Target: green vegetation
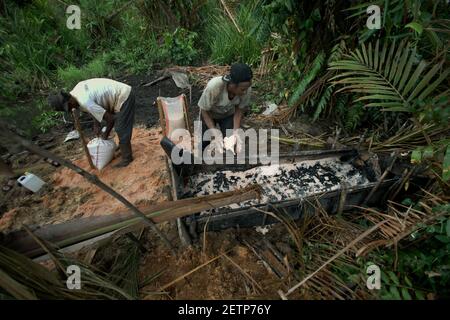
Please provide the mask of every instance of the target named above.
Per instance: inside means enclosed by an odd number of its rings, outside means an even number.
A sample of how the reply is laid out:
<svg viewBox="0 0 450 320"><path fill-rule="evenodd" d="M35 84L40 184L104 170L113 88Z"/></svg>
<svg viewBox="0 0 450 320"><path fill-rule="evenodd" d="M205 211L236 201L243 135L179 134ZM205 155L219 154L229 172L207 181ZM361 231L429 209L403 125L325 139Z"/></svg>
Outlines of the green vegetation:
<svg viewBox="0 0 450 320"><path fill-rule="evenodd" d="M69 65L63 69L58 67L57 74L57 80L62 86L68 90L74 86L80 81L84 80L88 78L101 77L112 77L112 70L108 70L107 61L106 56L102 56L96 58L87 64L80 67L77 67L73 65Z"/></svg>
<svg viewBox="0 0 450 320"><path fill-rule="evenodd" d="M211 0L174 1L170 2L107 0L99 4L84 0L74 1L81 8L82 30L69 30L66 25L65 7L59 0L22 2L6 1L5 12L0 18L0 34L2 41L0 55L3 60L0 115L14 118L14 113L7 104L21 99L30 105L32 95L39 90L46 92L60 86L69 87L81 79L96 76L114 76L120 74L144 73L173 64L192 65L206 61L225 65L239 60L257 67L264 56L269 57L269 72L274 83L265 92L266 97L280 103L285 100L294 108L311 114L313 120L329 116L342 104L338 95L343 89L352 91L350 103L377 97L364 105L388 107L392 110L405 111L395 101L408 102L408 111L445 122L450 112L444 83L448 76L447 42L448 34L448 5L441 1L422 2L418 1L378 1L382 14L382 30L370 30L364 26L367 19L366 4L361 1L350 7L337 1L322 1L307 3L290 0L249 0L244 2ZM341 122L350 130L357 130L362 111L360 106L354 106L354 112L336 112L336 121ZM359 78L345 71L362 72L365 82L354 88ZM383 71L395 84L383 82L383 74L376 75L376 71ZM373 111L366 121L377 122L380 117ZM409 90L410 96L406 96L397 89ZM354 84L349 89L342 88L340 84ZM364 97L357 94L369 90L369 94ZM408 78L402 72L411 71ZM422 82L416 86L419 77Z"/></svg>
<svg viewBox="0 0 450 320"><path fill-rule="evenodd" d="M199 53L195 47L195 41L198 37L197 33L188 31L188 30L182 28L178 28L172 33L168 32L164 33L164 43L161 48L161 53L169 59L168 63L172 62L179 65L189 65L194 64Z"/></svg>
<svg viewBox="0 0 450 320"><path fill-rule="evenodd" d="M230 64L234 62L239 61L254 65L260 61L261 51L269 35L269 30L267 22L263 18L263 14L261 8L263 1L249 1L243 3L234 14L224 14L224 9L218 1L215 6L210 5L206 14L207 21L205 24L205 37L204 41L210 54L210 58L211 62L219 64ZM227 7L228 10L232 10L232 6ZM214 1L209 2L214 3Z"/></svg>
<svg viewBox="0 0 450 320"><path fill-rule="evenodd" d="M383 153L398 151L410 154L411 163L426 166L436 182L424 192L419 200L406 199L403 204L426 215L436 211L444 213L438 220L418 226L398 248L377 248L349 269L337 268L349 282L361 278L367 264L372 261L384 267L382 278L384 286L376 298L423 299L432 291L441 297L449 297L450 278L449 271L450 229L448 199L450 187L450 142L449 59L450 9L448 1L392 0L378 0L370 2L381 7L381 30L366 28L368 2L362 0L354 1L323 0L315 1L280 0L184 0L164 1L136 0L74 1L82 10L82 30L69 30L66 26L65 4L56 0L13 1L5 0L0 15L0 117L8 119L29 133L46 132L58 123L59 115L48 109L45 102L46 95L57 88L69 89L80 80L92 77L113 77L135 74L146 74L173 65L229 64L237 61L251 64L254 70L264 69L266 76L257 79L257 88L262 98L284 106L282 122L304 113L313 122L324 122L330 129L341 128L347 139L368 132L361 146ZM257 113L262 110L254 104L250 111ZM404 214L409 211L404 208L393 212Z"/></svg>
<svg viewBox="0 0 450 320"><path fill-rule="evenodd" d="M333 83L347 85L337 92L344 91L360 93L364 95L354 101L374 100L365 107L379 107L386 111L419 112L418 107L427 98L426 104L419 107L423 108L428 104L435 104L434 99L428 99L433 92L449 75L450 69L445 70L439 74L440 69L442 69L442 63L431 66L426 71L427 63L421 59L416 68L412 68L418 59L415 47L410 50L411 43L400 42L400 45L385 43L382 49L378 40L374 47L369 43L367 49L364 42L361 46L361 50L357 49L345 57L345 59L330 63L330 70L340 70L339 74L332 79L339 79Z"/></svg>
<svg viewBox="0 0 450 320"><path fill-rule="evenodd" d="M93 77L112 77L122 74L144 73L172 64L190 65L194 63L198 56L198 50L196 46L196 33L182 28L172 30L165 28L158 32L153 31L145 13L141 14L140 8L132 5L124 6L125 1L111 0L95 3L91 1L82 0L74 2L81 7L81 22L82 26L80 30L71 30L66 27L65 5L58 1L34 1L22 3L6 0L5 14L0 17L0 56L2 63L1 74L2 80L1 84L0 117L9 119L29 133L33 132L23 117L23 111L30 108L28 123L32 123L34 129L45 130L53 117L52 111L41 109L44 101L41 97L42 92L46 93L61 87L68 89L82 79ZM39 103L35 104L37 92Z"/></svg>

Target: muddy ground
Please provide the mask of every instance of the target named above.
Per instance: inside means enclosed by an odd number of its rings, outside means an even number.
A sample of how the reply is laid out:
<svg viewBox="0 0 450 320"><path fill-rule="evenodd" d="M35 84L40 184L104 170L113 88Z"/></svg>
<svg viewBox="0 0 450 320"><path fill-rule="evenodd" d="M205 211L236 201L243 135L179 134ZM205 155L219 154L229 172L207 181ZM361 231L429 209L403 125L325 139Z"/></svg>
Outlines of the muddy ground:
<svg viewBox="0 0 450 320"><path fill-rule="evenodd" d="M149 284L141 288L140 294L143 299L280 299L276 291L281 288L287 290L286 283L266 268L261 260L243 243L244 239L249 242L260 240L263 236L251 229L240 231L231 229L220 232L209 232L201 235L199 241L190 247L180 249L176 256L172 254L165 247L155 246L155 242L147 242L149 246L149 253L144 255L141 264L139 278L143 280L162 271L160 275ZM273 232L271 238L289 242L287 238L283 236L282 232ZM293 258L293 251L288 245L285 257ZM181 280L180 277L188 273L190 274Z"/></svg>
<svg viewBox="0 0 450 320"><path fill-rule="evenodd" d="M183 93L187 95L187 99L189 102L189 90L184 90L177 87L171 77L167 79L150 86L142 86L151 82L159 77L161 74L160 72L152 75L134 75L117 79L132 86L136 91L136 124L142 124L151 127L159 124L159 116L156 104L156 100L158 96L167 97L175 97ZM198 110L197 103L201 95L202 88L194 86L192 88L192 104L189 108L191 119L196 119L198 116Z"/></svg>

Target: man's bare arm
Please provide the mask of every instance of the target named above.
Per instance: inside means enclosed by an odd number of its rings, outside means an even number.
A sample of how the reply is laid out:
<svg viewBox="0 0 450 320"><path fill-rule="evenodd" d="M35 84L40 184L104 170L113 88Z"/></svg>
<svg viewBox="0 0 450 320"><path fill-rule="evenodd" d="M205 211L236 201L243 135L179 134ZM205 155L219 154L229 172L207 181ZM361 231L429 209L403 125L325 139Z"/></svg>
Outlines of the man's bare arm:
<svg viewBox="0 0 450 320"><path fill-rule="evenodd" d="M101 132L100 127L101 125L93 115L92 117L94 121L93 128L94 135L98 137L98 135L99 137Z"/></svg>
<svg viewBox="0 0 450 320"><path fill-rule="evenodd" d="M240 109L237 105L235 108L235 111L233 119L233 129L235 130L239 129L241 125L241 121L243 117L243 114L242 109Z"/></svg>
<svg viewBox="0 0 450 320"><path fill-rule="evenodd" d="M115 121L114 115L108 111L104 113L103 120L104 118L107 124L106 131L102 134L102 138L105 140L107 140L114 125Z"/></svg>
<svg viewBox="0 0 450 320"><path fill-rule="evenodd" d="M213 120L211 116L208 111L206 111L202 110L201 112L203 119L205 122L205 123L209 129L214 129L215 127L214 121Z"/></svg>

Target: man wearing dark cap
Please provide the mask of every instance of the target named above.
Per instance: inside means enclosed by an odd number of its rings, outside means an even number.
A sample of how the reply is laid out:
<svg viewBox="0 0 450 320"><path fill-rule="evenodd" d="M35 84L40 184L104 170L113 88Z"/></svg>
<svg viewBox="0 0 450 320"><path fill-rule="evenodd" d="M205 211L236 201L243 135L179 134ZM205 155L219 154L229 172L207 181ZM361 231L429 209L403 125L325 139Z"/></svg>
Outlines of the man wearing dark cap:
<svg viewBox="0 0 450 320"><path fill-rule="evenodd" d="M119 145L122 156L122 161L115 167L125 167L133 160L131 142L135 111L135 97L134 92L129 85L109 79L101 78L95 78L79 82L70 93L62 91L58 94L50 96L48 100L50 105L57 111L64 111L71 112L75 107L90 114L94 120L94 134L106 140L109 136L111 131L114 126L119 138ZM100 125L103 119L107 122L106 131L100 135Z"/></svg>
<svg viewBox="0 0 450 320"><path fill-rule="evenodd" d="M220 125L220 132L215 131L214 136L226 137L226 129L232 129L233 134L230 137L236 147L236 152L240 152L241 142L236 131L240 128L244 110L250 105L250 99L252 79L253 76L251 68L247 65L242 63L236 63L231 66L230 74L212 78L206 86L198 103L201 112L202 124L202 137L207 129L216 130L216 125ZM217 149L223 152L223 139L215 139L214 142ZM209 144L209 141L203 141L203 149Z"/></svg>

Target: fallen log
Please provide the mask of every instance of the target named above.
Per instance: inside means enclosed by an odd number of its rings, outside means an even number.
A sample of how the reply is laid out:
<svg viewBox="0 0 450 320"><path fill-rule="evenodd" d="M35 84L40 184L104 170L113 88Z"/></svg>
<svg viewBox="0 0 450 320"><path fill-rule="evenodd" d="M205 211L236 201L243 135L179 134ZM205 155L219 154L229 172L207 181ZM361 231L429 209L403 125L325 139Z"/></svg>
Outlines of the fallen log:
<svg viewBox="0 0 450 320"><path fill-rule="evenodd" d="M124 212L103 216L89 217L73 220L59 224L48 225L38 228L30 227L30 230L39 238L52 243L61 249L111 232L121 230L124 234L146 225L140 217L136 217L130 210ZM152 222L156 224L172 220L206 210L217 208L253 199L259 198L260 194L260 187L255 185L243 189L200 197L166 202L151 206L143 206L139 207L140 211L144 213ZM33 258L46 253L25 230L20 230L4 235L2 245Z"/></svg>

